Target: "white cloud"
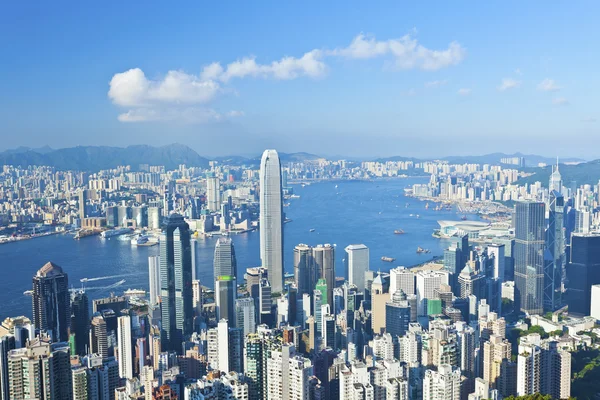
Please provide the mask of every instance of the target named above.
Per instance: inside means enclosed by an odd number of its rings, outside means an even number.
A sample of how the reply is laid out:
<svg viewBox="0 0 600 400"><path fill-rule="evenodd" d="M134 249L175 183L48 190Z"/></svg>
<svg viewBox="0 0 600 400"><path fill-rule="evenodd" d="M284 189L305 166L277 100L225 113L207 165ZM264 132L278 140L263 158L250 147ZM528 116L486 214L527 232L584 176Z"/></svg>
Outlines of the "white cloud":
<svg viewBox="0 0 600 400"><path fill-rule="evenodd" d="M115 74L110 81L108 95L115 104L122 106L146 106L158 103L174 103L195 104L208 102L216 96L220 88L217 82L210 80L204 80L194 75L187 74L181 71L169 71L163 79L149 80L141 69L135 68L124 72Z"/></svg>
<svg viewBox="0 0 600 400"><path fill-rule="evenodd" d="M244 111L232 110L228 112L227 115L229 117L235 118L236 117L241 117L245 115Z"/></svg>
<svg viewBox="0 0 600 400"><path fill-rule="evenodd" d="M598 120L595 117L589 116L584 118L583 117L582 122L595 122Z"/></svg>
<svg viewBox="0 0 600 400"><path fill-rule="evenodd" d="M466 96L470 95L472 90L469 88L460 88L457 93L462 96Z"/></svg>
<svg viewBox="0 0 600 400"><path fill-rule="evenodd" d="M365 35L361 33L354 38L348 47L333 50L327 53L332 55L341 56L354 59L368 59L382 56L391 55L394 59L394 65L399 69L411 69L436 70L458 64L466 57L466 49L457 42L451 42L446 49L440 50L435 50L429 49L419 44L416 39L412 38L409 34L397 39L393 39L381 41L377 41L374 37Z"/></svg>
<svg viewBox="0 0 600 400"><path fill-rule="evenodd" d="M175 122L188 124L193 123L206 123L219 121L226 118L218 112L210 108L196 107L186 107L182 108L172 107L167 108L140 108L132 109L118 116L118 120L122 122L157 122L162 121Z"/></svg>
<svg viewBox="0 0 600 400"><path fill-rule="evenodd" d="M315 78L325 75L327 68L325 64L322 60L322 52L319 50L312 50L299 58L287 56L280 59L269 64L258 64L255 57L246 57L229 64L224 68L218 63L212 63L203 69L202 76L208 79L216 79L226 82L234 78L256 77L265 78L271 78L281 80L289 80L304 76Z"/></svg>
<svg viewBox="0 0 600 400"><path fill-rule="evenodd" d="M537 89L543 91L557 91L561 89L561 87L557 85L555 81L547 78L538 84Z"/></svg>
<svg viewBox="0 0 600 400"><path fill-rule="evenodd" d="M552 104L557 105L566 105L570 104L568 100L566 98L562 97L557 97L559 98L555 98L552 100Z"/></svg>
<svg viewBox="0 0 600 400"><path fill-rule="evenodd" d="M500 91L505 91L511 89L520 87L521 83L522 82L511 78L504 78L501 83L498 87L497 89Z"/></svg>
<svg viewBox="0 0 600 400"><path fill-rule="evenodd" d="M430 81L425 83L424 86L427 88L437 88L446 84L447 84L448 81L446 80L436 80L434 81Z"/></svg>

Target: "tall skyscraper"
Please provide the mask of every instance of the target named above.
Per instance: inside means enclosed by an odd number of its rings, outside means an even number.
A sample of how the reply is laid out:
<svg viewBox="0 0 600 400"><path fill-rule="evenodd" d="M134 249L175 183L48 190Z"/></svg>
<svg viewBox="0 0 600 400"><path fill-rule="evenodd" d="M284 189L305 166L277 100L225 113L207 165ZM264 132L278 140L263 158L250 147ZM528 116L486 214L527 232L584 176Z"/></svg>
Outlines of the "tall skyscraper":
<svg viewBox="0 0 600 400"><path fill-rule="evenodd" d="M364 292L365 288L365 274L369 269L369 248L363 244L354 244L346 247L345 250L347 254L346 261L347 274L349 283L356 285L359 291Z"/></svg>
<svg viewBox="0 0 600 400"><path fill-rule="evenodd" d="M311 247L305 244L300 244L294 247L294 274L298 295L300 297L306 293L311 293L314 286L313 282L314 280L314 261Z"/></svg>
<svg viewBox="0 0 600 400"><path fill-rule="evenodd" d="M544 262L545 238L545 204L541 202L518 202L515 206L515 284L520 300L520 309L530 314L543 314L543 306Z"/></svg>
<svg viewBox="0 0 600 400"><path fill-rule="evenodd" d="M236 280L236 270L237 266L234 247L231 238L226 237L218 239L214 253L215 297L217 320L226 319L230 326L235 326L235 301L237 289Z"/></svg>
<svg viewBox="0 0 600 400"><path fill-rule="evenodd" d="M600 234L572 234L571 239L570 261L567 266L567 302L570 314L585 316L590 315L591 305L591 287L596 284L600 284Z"/></svg>
<svg viewBox="0 0 600 400"><path fill-rule="evenodd" d="M256 319L255 302L251 297L236 299L236 309L235 313L236 319L235 327L242 329L244 338L249 334L254 333L256 329Z"/></svg>
<svg viewBox="0 0 600 400"><path fill-rule="evenodd" d="M160 281L160 256L156 255L156 256L148 256L149 272L149 302L151 306L158 304L159 300L160 290L161 286Z"/></svg>
<svg viewBox="0 0 600 400"><path fill-rule="evenodd" d="M315 269L319 279L324 279L327 286L327 293L324 294L323 298L325 303L329 304L330 310L334 310L333 303L333 290L335 286L335 247L329 244L319 245L313 248L313 256Z"/></svg>
<svg viewBox="0 0 600 400"><path fill-rule="evenodd" d="M71 335L74 335L75 339L75 348L76 354L82 356L87 354L86 350L88 346L89 316L89 302L87 294L83 291L76 291L71 296Z"/></svg>
<svg viewBox="0 0 600 400"><path fill-rule="evenodd" d="M406 294L400 289L392 294L392 300L387 302L385 306L385 330L394 337L398 336L402 336L407 332L410 320L411 314L410 306L407 300Z"/></svg>
<svg viewBox="0 0 600 400"><path fill-rule="evenodd" d="M97 315L92 318L90 331L89 332L89 354L98 354L102 359L106 359L109 355L108 346L107 327L106 323L104 319L101 315Z"/></svg>
<svg viewBox="0 0 600 400"><path fill-rule="evenodd" d="M281 176L281 165L278 154L275 150L265 150L261 158L260 177L260 254L263 267L267 268L268 272L268 278L271 284L272 291L279 293L283 291L283 240L283 202Z"/></svg>
<svg viewBox="0 0 600 400"><path fill-rule="evenodd" d="M33 278L33 291L32 295L33 317L33 322L36 328L42 331L49 333L54 341L59 342L68 341L68 335L70 316L70 296L68 288L68 276L63 271L61 267L49 261L39 270Z"/></svg>
<svg viewBox="0 0 600 400"><path fill-rule="evenodd" d="M133 344L132 340L131 323L131 318L128 316L122 316L118 318L118 350L119 376L122 378L129 379L133 378L133 353L132 348Z"/></svg>
<svg viewBox="0 0 600 400"><path fill-rule="evenodd" d="M162 320L161 337L163 351L182 351L181 344L186 336L192 334L194 312L193 305L191 245L189 227L180 214L172 214L165 229L161 235L160 248L160 264L161 308Z"/></svg>
<svg viewBox="0 0 600 400"><path fill-rule="evenodd" d="M208 210L212 212L216 212L220 211L221 207L221 203L220 186L219 178L214 175L213 171L207 174L206 182L207 180L207 190L206 194L207 200L207 206Z"/></svg>
<svg viewBox="0 0 600 400"><path fill-rule="evenodd" d="M549 210L548 227L546 233L546 244L544 276L544 306L546 310L553 311L561 306L562 302L561 294L563 276L565 264L565 236L563 227L564 209L564 198L558 188L550 191L549 200ZM557 167L550 184L552 185L553 179L560 181L560 175ZM553 185L559 185L559 182ZM557 173L558 177L554 176Z"/></svg>

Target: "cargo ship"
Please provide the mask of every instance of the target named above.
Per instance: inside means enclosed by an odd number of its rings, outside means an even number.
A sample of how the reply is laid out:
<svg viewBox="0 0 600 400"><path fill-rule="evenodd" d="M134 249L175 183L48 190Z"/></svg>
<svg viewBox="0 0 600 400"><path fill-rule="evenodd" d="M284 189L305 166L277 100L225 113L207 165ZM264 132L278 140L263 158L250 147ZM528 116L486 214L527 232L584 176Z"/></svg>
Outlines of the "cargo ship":
<svg viewBox="0 0 600 400"><path fill-rule="evenodd" d="M381 260L385 262L391 262L395 261L395 258L389 257L384 257L386 256L382 257L381 256Z"/></svg>

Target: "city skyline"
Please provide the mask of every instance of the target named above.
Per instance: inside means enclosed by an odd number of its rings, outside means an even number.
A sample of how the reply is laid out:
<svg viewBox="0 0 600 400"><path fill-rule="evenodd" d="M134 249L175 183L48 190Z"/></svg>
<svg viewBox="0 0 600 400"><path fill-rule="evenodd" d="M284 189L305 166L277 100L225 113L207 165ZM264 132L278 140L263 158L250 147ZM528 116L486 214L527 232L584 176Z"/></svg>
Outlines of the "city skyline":
<svg viewBox="0 0 600 400"><path fill-rule="evenodd" d="M571 156L594 159L594 151L579 145L597 134L599 117L593 95L600 84L593 70L597 57L584 49L582 38L594 36L596 3L546 6L536 2L507 7L481 3L464 13L449 5L439 5L433 13L423 7L408 8L392 3L339 9L332 4L306 5L239 5L231 9L218 5L185 4L178 10L150 4L141 15L135 5L96 8L85 5L5 5L3 14L9 16L0 33L11 40L5 47L7 60L0 72L14 78L3 82L4 99L0 108L0 129L10 133L3 144L7 148L48 144L52 146L154 143L160 145L175 141L188 144L199 152L210 146L214 155L256 152L268 147L290 152L298 149L315 153L324 147L349 156L378 156L405 155L437 157L449 154L489 153L494 151L554 154L553 142L562 141L562 151ZM148 28L176 22L181 31ZM247 19L257 15L268 15L258 28ZM510 19L510 26L484 22ZM43 57L45 69L30 68ZM60 32L50 29L56 23L62 27ZM118 28L131 26L124 36ZM577 65L578 74L572 75L572 65ZM500 139L482 141L481 136ZM339 21L332 31L331 20Z"/></svg>

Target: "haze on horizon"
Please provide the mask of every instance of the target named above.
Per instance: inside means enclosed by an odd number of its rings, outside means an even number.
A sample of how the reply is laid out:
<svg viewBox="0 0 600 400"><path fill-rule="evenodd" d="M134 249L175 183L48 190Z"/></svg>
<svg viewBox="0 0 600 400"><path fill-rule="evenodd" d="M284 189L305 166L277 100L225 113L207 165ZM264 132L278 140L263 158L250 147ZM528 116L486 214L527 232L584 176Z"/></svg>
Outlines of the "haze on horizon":
<svg viewBox="0 0 600 400"><path fill-rule="evenodd" d="M163 145L179 141L206 156L259 154L264 148L276 148L283 152L305 151L321 155L434 157L501 152L517 152L589 159L599 158L592 144L598 133L600 80L596 70L600 56L587 43L599 34L596 21L600 4L588 0L574 4L552 4L535 2L475 3L461 9L452 4L407 6L393 1L373 4L340 2L262 3L206 4L191 2L172 4L102 3L7 3L0 5L0 48L4 57L0 67L0 130L2 138L1 150L20 146L61 148L82 145L126 146L133 144Z"/></svg>

